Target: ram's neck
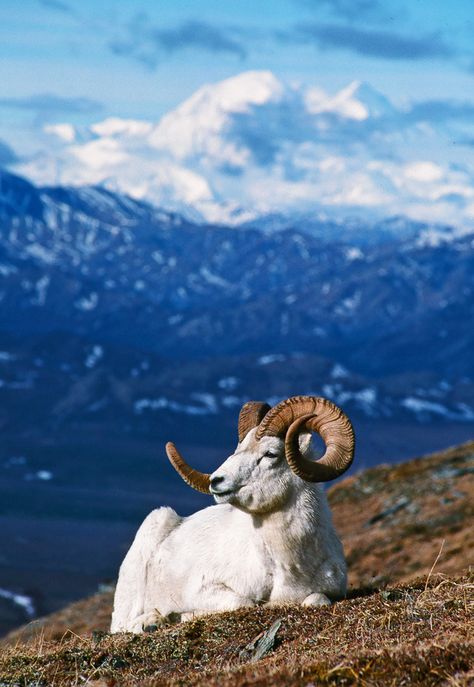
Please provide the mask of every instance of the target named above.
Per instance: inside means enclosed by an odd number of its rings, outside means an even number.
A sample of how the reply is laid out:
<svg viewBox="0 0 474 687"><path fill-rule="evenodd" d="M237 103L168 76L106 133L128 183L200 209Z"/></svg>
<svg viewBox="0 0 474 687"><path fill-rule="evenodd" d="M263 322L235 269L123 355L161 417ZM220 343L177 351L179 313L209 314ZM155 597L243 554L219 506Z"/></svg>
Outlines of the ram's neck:
<svg viewBox="0 0 474 687"><path fill-rule="evenodd" d="M294 547L308 539L314 538L318 532L325 531L330 515L325 495L319 485L304 483L303 485L299 484L284 507L275 512L262 515L254 516L254 526L260 530L262 538L266 547L274 551L294 550Z"/></svg>

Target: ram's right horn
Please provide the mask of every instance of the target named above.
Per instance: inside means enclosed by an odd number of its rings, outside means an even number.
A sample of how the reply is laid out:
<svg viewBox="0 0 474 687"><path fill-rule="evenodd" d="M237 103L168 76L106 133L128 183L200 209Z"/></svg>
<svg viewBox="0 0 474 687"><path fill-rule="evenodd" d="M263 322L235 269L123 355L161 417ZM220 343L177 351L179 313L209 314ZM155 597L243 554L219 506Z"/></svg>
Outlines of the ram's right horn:
<svg viewBox="0 0 474 687"><path fill-rule="evenodd" d="M285 440L285 452L287 461L293 472L303 479L310 482L324 482L332 480L343 474L351 465L354 457L355 439L352 424L343 411L331 401L319 397L305 396L296 396L283 401L269 411L263 419L257 430L257 439L266 436L278 436ZM315 431L320 435L326 446L325 454L317 461L310 461L301 454L298 438L301 431Z"/></svg>

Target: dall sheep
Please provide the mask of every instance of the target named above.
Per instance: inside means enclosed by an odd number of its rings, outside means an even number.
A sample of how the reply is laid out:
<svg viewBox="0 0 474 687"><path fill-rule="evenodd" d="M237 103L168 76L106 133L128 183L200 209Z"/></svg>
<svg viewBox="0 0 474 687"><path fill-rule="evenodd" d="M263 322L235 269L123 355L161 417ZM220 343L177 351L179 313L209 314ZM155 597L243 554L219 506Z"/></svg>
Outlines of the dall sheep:
<svg viewBox="0 0 474 687"><path fill-rule="evenodd" d="M344 596L346 589L346 565L341 543L335 531L326 497L320 484L338 477L352 464L354 450L354 433L351 423L342 410L326 399L309 396L291 397L272 408L265 403L248 402L240 410L236 451L211 475L198 472L189 466L172 443L166 444L168 458L187 485L214 497L216 504L183 518L168 506L152 511L142 524L121 566L115 595L111 632L139 632L168 618L187 620L197 615L262 604L297 603L308 606L319 606ZM315 461L311 440L311 430L320 434L326 446L324 456Z"/></svg>

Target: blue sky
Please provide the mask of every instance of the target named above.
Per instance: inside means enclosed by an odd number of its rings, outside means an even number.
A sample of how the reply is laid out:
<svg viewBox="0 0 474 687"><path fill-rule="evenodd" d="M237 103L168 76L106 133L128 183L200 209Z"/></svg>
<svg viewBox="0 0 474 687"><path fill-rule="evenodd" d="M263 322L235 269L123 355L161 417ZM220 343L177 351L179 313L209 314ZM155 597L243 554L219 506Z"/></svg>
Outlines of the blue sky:
<svg viewBox="0 0 474 687"><path fill-rule="evenodd" d="M110 117L155 121L178 105L205 83L214 83L250 70L269 70L284 83L320 87L328 94L334 94L354 80L366 82L400 108L436 101L438 110L457 108L469 109L474 101L474 6L470 0L407 0L241 0L232 3L219 0L21 0L4 0L0 5L0 163L6 164L17 156L23 160L53 145L44 128L63 121L77 127L86 127ZM463 163L472 151L472 146L461 154Z"/></svg>
<svg viewBox="0 0 474 687"><path fill-rule="evenodd" d="M416 2L391 2L375 0L244 0L228 3L217 0L163 0L159 1L101 0L100 4L91 0L4 0L0 6L0 46L2 86L0 135L21 148L31 143L31 134L39 120L62 119L66 113L73 121L92 121L98 114L155 119L182 101L206 81L214 82L248 69L269 69L285 80L301 80L335 91L354 79L367 81L395 100L434 98L466 98L474 92L474 5L467 0L424 0ZM40 99L47 94L58 97L56 102Z"/></svg>

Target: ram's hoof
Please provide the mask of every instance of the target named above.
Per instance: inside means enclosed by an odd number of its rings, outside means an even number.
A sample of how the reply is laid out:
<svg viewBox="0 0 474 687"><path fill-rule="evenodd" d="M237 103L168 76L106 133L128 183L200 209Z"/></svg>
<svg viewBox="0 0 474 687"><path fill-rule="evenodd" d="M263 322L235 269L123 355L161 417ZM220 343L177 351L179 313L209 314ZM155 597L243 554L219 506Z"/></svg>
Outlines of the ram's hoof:
<svg viewBox="0 0 474 687"><path fill-rule="evenodd" d="M325 595L321 593L312 593L303 600L302 605L305 606L311 606L315 607L318 606L331 605L330 599Z"/></svg>

